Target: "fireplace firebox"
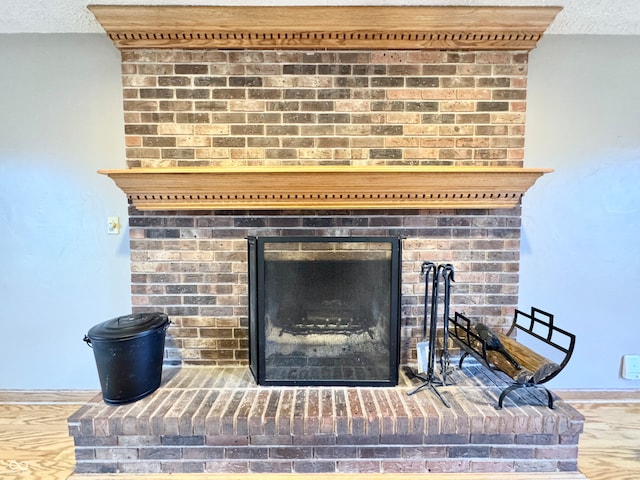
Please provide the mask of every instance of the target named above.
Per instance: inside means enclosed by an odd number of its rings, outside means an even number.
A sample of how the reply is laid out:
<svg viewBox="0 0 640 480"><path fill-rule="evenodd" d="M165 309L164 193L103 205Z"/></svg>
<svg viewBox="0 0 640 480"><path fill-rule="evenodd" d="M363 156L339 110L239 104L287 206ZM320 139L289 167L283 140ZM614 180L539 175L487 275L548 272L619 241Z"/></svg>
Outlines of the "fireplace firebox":
<svg viewBox="0 0 640 480"><path fill-rule="evenodd" d="M249 237L248 242L249 272L249 346L250 368L258 385L323 385L396 386L398 379L399 349L399 325L401 240L395 237Z"/></svg>

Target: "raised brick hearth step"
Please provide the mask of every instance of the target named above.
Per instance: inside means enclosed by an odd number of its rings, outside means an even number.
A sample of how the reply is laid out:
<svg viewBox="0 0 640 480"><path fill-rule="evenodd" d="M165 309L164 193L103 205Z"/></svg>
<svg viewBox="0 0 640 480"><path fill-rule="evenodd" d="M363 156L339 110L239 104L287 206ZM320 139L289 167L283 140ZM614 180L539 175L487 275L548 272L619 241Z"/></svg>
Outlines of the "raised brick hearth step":
<svg viewBox="0 0 640 480"><path fill-rule="evenodd" d="M577 471L577 446L584 420L581 414L559 398L553 411L526 388L508 396L503 410L494 409L498 394L505 385L502 380L477 364L471 362L461 370L455 369L450 376L452 385L440 389L453 408L446 408L430 390L423 390L412 396L406 394L416 383L403 374L397 388L329 387L258 387L246 367L187 367L165 371L163 385L151 396L129 405L107 406L99 395L69 418L69 430L76 443L76 473L245 472L452 472Z"/></svg>

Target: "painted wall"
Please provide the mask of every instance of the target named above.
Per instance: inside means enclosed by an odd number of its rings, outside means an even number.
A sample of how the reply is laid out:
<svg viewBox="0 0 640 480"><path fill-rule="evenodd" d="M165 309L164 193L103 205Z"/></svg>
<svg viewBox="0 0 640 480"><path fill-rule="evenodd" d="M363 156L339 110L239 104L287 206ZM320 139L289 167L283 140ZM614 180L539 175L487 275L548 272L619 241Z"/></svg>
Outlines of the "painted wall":
<svg viewBox="0 0 640 480"><path fill-rule="evenodd" d="M0 37L0 195L0 290L2 329L0 336L0 389L32 389L99 388L93 354L81 339L89 328L99 322L130 312L128 238L126 233L117 236L106 234L107 216L118 216L126 223L126 200L108 178L95 174L98 168L124 168L124 140L121 107L120 54L103 35L5 35Z"/></svg>
<svg viewBox="0 0 640 480"><path fill-rule="evenodd" d="M525 308L532 304L555 313L558 324L577 334L577 348L568 368L550 385L574 388L640 388L640 381L620 380L619 373L622 354L640 353L640 317L636 296L640 281L640 95L637 80L640 76L640 37L574 36L546 37L530 57L528 110L525 155L525 166L546 166L555 168L555 173L543 177L525 197L523 211L520 305Z"/></svg>
<svg viewBox="0 0 640 480"><path fill-rule="evenodd" d="M3 327L0 336L0 389L54 389L99 388L92 351L80 340L92 325L130 311L128 235L106 235L106 216L116 215L126 221L126 199L110 180L95 173L96 169L125 167L119 53L103 35L1 35L0 40L0 106L0 254L2 262L0 281ZM559 325L578 334L578 346L570 366L551 384L555 388L640 388L640 382L619 379L620 357L625 353L640 353L640 324L633 296L640 281L640 188L640 92L634 87L640 75L640 37L574 36L547 36L530 57L526 166L554 167L557 171L540 179L524 200L520 303L524 309L532 304L555 313Z"/></svg>

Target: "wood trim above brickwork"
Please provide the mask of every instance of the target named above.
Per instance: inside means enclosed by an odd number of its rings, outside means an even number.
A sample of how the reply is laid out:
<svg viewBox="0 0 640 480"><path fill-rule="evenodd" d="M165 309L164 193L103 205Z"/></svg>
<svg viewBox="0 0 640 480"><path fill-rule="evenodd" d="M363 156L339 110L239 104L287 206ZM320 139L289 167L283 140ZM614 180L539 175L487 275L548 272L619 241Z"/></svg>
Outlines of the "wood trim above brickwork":
<svg viewBox="0 0 640 480"><path fill-rule="evenodd" d="M120 170L100 170L99 173L109 176L139 210L262 210L283 209L290 210L377 209L478 208L509 208L519 205L521 198L540 176L553 170L509 167L444 167L384 166L346 167L263 167L227 168L195 167L173 168L135 168Z"/></svg>
<svg viewBox="0 0 640 480"><path fill-rule="evenodd" d="M194 48L309 49L384 49L529 50L533 49L562 7L509 7L427 6L407 7L385 6L272 6L268 7L234 6L177 6L89 5L90 10L118 48Z"/></svg>

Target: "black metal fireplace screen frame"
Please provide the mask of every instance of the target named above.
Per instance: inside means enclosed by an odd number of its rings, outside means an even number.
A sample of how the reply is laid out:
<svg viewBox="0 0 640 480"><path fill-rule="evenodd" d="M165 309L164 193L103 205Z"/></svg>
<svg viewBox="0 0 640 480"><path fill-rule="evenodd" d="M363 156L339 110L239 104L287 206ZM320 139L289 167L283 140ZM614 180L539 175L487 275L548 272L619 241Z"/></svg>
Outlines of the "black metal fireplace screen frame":
<svg viewBox="0 0 640 480"><path fill-rule="evenodd" d="M249 367L258 385L277 386L379 386L384 387L397 385L400 356L400 340L401 244L401 238L396 237L248 237L248 250L249 316ZM265 350L265 245L274 244L297 243L385 243L389 245L390 257L390 268L388 340L388 362L384 365L378 365L383 371L384 378L368 379L318 379L311 378L289 379L273 379L267 375L267 361ZM333 334L347 333L345 326L337 325L331 328ZM302 330L292 334L305 335ZM366 335L367 331L363 330L362 334ZM296 325L292 328L302 328ZM346 341L350 338L345 336Z"/></svg>

